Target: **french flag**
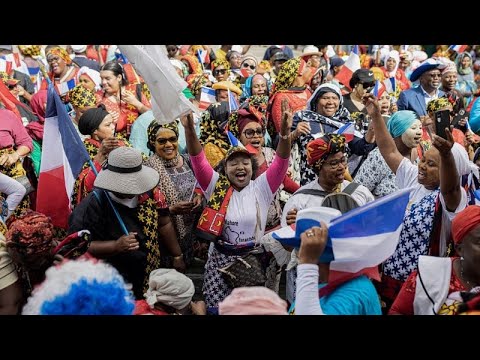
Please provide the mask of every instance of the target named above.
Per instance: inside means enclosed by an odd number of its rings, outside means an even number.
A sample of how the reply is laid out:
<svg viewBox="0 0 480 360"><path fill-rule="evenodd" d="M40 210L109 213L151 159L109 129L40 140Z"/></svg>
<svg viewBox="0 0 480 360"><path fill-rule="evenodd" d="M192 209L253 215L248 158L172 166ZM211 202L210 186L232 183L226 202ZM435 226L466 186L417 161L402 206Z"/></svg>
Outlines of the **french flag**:
<svg viewBox="0 0 480 360"><path fill-rule="evenodd" d="M344 65L340 71L335 77L338 81L351 90L349 83L353 73L360 68L360 64L359 49L358 45L354 45L354 46L349 56Z"/></svg>
<svg viewBox="0 0 480 360"><path fill-rule="evenodd" d="M59 94L61 96L65 94L75 87L76 84L75 79L71 79L71 80L64 82L60 83L56 85L57 91Z"/></svg>
<svg viewBox="0 0 480 360"><path fill-rule="evenodd" d="M199 109L203 111L207 109L211 104L216 102L215 90L211 88L206 87L202 87L201 89L201 93L199 105Z"/></svg>
<svg viewBox="0 0 480 360"><path fill-rule="evenodd" d="M456 52L459 53L461 53L465 51L468 45L450 45L449 49L451 49Z"/></svg>
<svg viewBox="0 0 480 360"><path fill-rule="evenodd" d="M248 144L245 146L228 130L227 129L226 133L231 146L234 147L239 147L244 148L251 154L255 154L258 152L257 151L252 145Z"/></svg>
<svg viewBox="0 0 480 360"><path fill-rule="evenodd" d="M355 133L355 125L353 122L349 122L351 123L348 123L339 128L335 133L339 135L343 135L345 138L347 143L354 139Z"/></svg>
<svg viewBox="0 0 480 360"><path fill-rule="evenodd" d="M21 67L22 66L20 56L18 53L13 53L6 55L5 58L7 62L11 62L12 64L13 69L17 69Z"/></svg>
<svg viewBox="0 0 480 360"><path fill-rule="evenodd" d="M206 50L200 49L198 50L197 51L197 57L201 65L207 62L207 58L208 52Z"/></svg>
<svg viewBox="0 0 480 360"><path fill-rule="evenodd" d="M327 245L320 259L324 261L330 261L330 271L328 284L323 291L328 292L340 284L359 275L365 274L371 278L379 280L378 270L377 266L390 257L395 251L403 225L404 214L409 201L409 196L413 188L403 189L364 205L332 219L329 224ZM291 227L285 227L273 233L275 239L286 245L296 247L300 247L300 238ZM320 226L319 219L303 218L301 213L311 209L300 210L297 215L296 228L306 229L315 226Z"/></svg>
<svg viewBox="0 0 480 360"><path fill-rule="evenodd" d="M60 99L52 84L49 84L46 111L46 118L44 126L44 136L40 171L38 184L36 208L38 212L43 213L51 218L54 225L66 229L68 225L68 218L71 212L70 201L75 181L82 169L84 163L90 159L85 147L78 134L66 110L65 106Z"/></svg>
<svg viewBox="0 0 480 360"><path fill-rule="evenodd" d="M229 111L230 113L234 111L238 110L239 106L237 101L235 97L231 91L229 90L228 89L228 93Z"/></svg>

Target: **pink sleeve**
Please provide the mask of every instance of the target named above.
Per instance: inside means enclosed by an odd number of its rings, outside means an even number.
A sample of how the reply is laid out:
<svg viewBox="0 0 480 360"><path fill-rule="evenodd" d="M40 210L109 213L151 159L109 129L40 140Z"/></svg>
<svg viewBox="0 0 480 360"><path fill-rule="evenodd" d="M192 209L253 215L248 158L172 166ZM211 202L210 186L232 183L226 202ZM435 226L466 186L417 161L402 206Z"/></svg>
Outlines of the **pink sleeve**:
<svg viewBox="0 0 480 360"><path fill-rule="evenodd" d="M11 126L11 130L12 136L14 140L14 145L16 149L20 146L26 146L31 152L33 148L32 138L28 135L26 128L23 126L22 122L17 119L12 113L13 118L10 122Z"/></svg>
<svg viewBox="0 0 480 360"><path fill-rule="evenodd" d="M284 159L275 154L274 162L269 166L266 172L266 176L272 193L276 192L283 181L288 169L289 158Z"/></svg>
<svg viewBox="0 0 480 360"><path fill-rule="evenodd" d="M204 151L202 150L199 154L195 156L191 155L190 156L192 166L195 176L201 187L204 192L208 187L212 178L214 171L210 164L206 158Z"/></svg>

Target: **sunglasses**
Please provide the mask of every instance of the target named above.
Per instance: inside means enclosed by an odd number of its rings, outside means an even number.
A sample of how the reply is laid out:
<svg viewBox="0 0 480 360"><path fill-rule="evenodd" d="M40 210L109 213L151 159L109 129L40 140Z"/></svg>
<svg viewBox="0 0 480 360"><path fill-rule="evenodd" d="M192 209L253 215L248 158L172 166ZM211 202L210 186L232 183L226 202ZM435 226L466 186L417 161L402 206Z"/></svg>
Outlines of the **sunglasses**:
<svg viewBox="0 0 480 360"><path fill-rule="evenodd" d="M263 128L258 128L256 129L245 129L243 133L247 139L253 138L256 135L260 136L264 136L265 134L265 129Z"/></svg>
<svg viewBox="0 0 480 360"><path fill-rule="evenodd" d="M244 68L250 68L252 70L256 69L256 66L255 65L247 64L249 63L245 63L241 66Z"/></svg>
<svg viewBox="0 0 480 360"><path fill-rule="evenodd" d="M161 145L165 145L168 142L173 143L177 143L178 139L176 136L172 136L174 137L166 138L160 138L156 139L157 143Z"/></svg>
<svg viewBox="0 0 480 360"><path fill-rule="evenodd" d="M222 74L222 75L226 73L227 70L225 69L218 69L220 70L215 70L213 71L213 75L216 76L220 74Z"/></svg>
<svg viewBox="0 0 480 360"><path fill-rule="evenodd" d="M375 85L375 83L362 83L363 87L365 90L369 90L373 88Z"/></svg>

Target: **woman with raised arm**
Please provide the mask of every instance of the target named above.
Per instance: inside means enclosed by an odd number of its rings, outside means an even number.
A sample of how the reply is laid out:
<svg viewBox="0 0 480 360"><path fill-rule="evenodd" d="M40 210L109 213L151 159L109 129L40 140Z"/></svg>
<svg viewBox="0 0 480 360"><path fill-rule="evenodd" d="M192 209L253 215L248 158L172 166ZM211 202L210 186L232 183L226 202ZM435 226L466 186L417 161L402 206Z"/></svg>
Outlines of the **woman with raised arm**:
<svg viewBox="0 0 480 360"><path fill-rule="evenodd" d="M273 199L275 193L281 184L286 174L290 152L290 130L292 123L292 113L285 99L282 103L282 124L275 159L268 169L254 180L255 168L253 157L244 147L232 147L225 156L223 169L221 173L214 171L208 162L196 134L192 115L183 116L181 120L185 130L187 146L190 156L193 170L201 188L208 202L207 206L203 212L197 228L198 236L205 240L214 242L214 247L205 266L206 270L203 291L207 307L214 308L218 307L218 303L231 293L232 289L224 280L218 270L252 249L258 243L264 232L266 224L268 209Z"/></svg>

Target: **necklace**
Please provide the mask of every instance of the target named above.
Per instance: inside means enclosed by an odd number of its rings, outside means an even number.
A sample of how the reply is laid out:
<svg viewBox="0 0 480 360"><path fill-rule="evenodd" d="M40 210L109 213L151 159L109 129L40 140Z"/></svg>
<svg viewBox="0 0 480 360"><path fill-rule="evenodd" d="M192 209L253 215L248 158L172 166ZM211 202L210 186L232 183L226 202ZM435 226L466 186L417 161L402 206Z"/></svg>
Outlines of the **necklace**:
<svg viewBox="0 0 480 360"><path fill-rule="evenodd" d="M465 278L464 273L463 260L460 260L460 264L461 268L460 273L462 280L467 284L469 288L473 288L476 286L470 282L470 281Z"/></svg>

